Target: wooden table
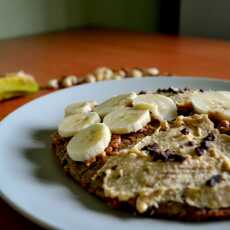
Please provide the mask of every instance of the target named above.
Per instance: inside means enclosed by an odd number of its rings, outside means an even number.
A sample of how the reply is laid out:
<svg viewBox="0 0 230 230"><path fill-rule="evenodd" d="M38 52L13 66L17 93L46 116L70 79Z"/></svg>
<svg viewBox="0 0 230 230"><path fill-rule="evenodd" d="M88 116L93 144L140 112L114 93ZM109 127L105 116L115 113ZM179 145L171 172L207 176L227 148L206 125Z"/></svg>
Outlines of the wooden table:
<svg viewBox="0 0 230 230"><path fill-rule="evenodd" d="M70 31L29 37L25 38L6 40L0 41L0 73L23 70L34 75L41 85L45 85L50 78L58 78L63 75L74 74L80 75L88 72L99 66L107 66L116 68L123 67L142 67L155 66L159 68L162 73L168 72L176 75L203 76L208 76L212 78L226 79L230 80L230 42L207 39L170 36L132 32L112 31L86 29L84 30ZM8 206L2 199L0 202L0 225L2 229L41 229L23 217ZM0 102L0 120L9 113L19 106L41 95L49 93L46 89L34 95L3 102Z"/></svg>

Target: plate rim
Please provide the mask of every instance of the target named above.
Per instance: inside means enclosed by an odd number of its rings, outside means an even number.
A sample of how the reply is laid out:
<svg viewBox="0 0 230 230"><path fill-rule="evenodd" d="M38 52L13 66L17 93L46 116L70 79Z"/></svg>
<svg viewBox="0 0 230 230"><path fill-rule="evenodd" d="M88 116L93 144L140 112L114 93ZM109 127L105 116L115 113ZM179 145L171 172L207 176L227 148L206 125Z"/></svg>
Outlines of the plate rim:
<svg viewBox="0 0 230 230"><path fill-rule="evenodd" d="M59 227L54 225L52 222L52 224L42 218L30 213L30 212L24 209L24 207L13 200L2 190L2 187L0 187L0 196L4 202L25 218L29 219L32 223L42 227L42 228L49 229L58 229ZM25 107L30 106L30 104L36 103L38 101L42 100L47 97L63 93L65 91L73 90L75 88L79 88L79 87L83 88L90 85L95 84L107 84L115 81L117 80L109 80L100 82L92 83L88 83L58 90L38 97L18 107L11 112L2 119L0 121L0 128L1 130L1 125L17 113L17 112ZM138 79L130 78L124 79L121 81L140 81L144 79L153 79L157 81L159 78L167 80L168 79L173 79L177 81L183 80L194 81L194 80L199 81L216 82L220 82L230 84L230 80L217 79L213 78L205 77L179 76L158 76L156 77L146 77Z"/></svg>

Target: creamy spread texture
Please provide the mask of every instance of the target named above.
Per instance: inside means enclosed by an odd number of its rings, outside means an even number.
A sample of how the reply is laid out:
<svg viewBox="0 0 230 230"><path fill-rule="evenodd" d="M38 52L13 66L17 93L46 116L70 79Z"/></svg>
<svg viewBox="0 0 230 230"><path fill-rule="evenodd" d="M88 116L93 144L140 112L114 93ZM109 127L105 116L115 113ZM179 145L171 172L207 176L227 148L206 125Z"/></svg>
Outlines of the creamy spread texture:
<svg viewBox="0 0 230 230"><path fill-rule="evenodd" d="M207 208L214 209L230 207L230 137L224 134L220 134L218 130L214 128L207 115L195 115L191 117L179 117L165 130L158 129L153 135L145 137L134 146L120 153L120 155L109 157L104 166L99 170L98 174L104 174L103 189L107 197L117 198L121 201L126 201L130 199L136 199L136 208L140 213L144 212L150 207L158 207L161 203L170 202L177 202L199 208Z"/></svg>

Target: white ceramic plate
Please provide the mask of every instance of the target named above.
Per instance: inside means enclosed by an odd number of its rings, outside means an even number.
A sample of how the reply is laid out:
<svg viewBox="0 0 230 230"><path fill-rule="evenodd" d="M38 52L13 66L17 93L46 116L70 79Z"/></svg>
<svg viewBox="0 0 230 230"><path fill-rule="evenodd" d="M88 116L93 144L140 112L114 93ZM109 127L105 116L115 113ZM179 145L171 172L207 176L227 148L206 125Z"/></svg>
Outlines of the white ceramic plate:
<svg viewBox="0 0 230 230"><path fill-rule="evenodd" d="M70 179L64 176L62 169L57 163L50 150L49 139L50 134L56 129L58 123L63 116L64 107L70 103L77 101L96 99L99 102L115 94L132 91L147 90L172 86L179 87L185 87L222 90L230 90L230 81L224 81L190 78L163 77L159 78L131 79L119 81L109 81L79 86L59 91L40 98L25 105L13 112L0 123L0 185L2 197L17 210L24 215L40 225L47 228L68 229L92 229L96 230L103 229L130 229L134 230L138 229L149 229L192 230L196 227L196 230L220 230L229 229L229 222L225 221L208 223L185 223L173 221L161 220L146 218L137 218L123 212L113 210L108 207L102 202L79 187Z"/></svg>

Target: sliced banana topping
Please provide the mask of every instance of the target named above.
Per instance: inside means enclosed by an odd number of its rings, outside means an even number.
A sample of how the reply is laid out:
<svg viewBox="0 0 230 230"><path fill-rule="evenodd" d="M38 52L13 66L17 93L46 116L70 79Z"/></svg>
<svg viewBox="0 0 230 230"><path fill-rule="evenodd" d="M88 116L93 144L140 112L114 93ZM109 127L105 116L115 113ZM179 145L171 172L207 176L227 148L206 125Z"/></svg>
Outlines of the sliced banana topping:
<svg viewBox="0 0 230 230"><path fill-rule="evenodd" d="M121 108L110 113L105 116L103 121L110 129L112 133L119 134L125 134L138 131L138 130L142 129L145 125L151 121L151 119L150 114L148 110L139 110L132 108Z"/></svg>
<svg viewBox="0 0 230 230"><path fill-rule="evenodd" d="M126 106L131 104L132 100L133 99L137 96L136 93L132 92L133 93L124 94L112 97L96 107L94 110L101 116L103 117L107 114L118 109L126 107Z"/></svg>
<svg viewBox="0 0 230 230"><path fill-rule="evenodd" d="M140 95L133 99L133 104L134 108L141 109L146 109L150 110L151 113L153 118L159 119L160 121L164 120L168 120L170 121L176 118L177 114L177 109L176 105L172 99L163 95L157 94L142 94L144 95Z"/></svg>
<svg viewBox="0 0 230 230"><path fill-rule="evenodd" d="M200 113L204 113L207 114L212 113L218 116L222 119L230 120L230 93L227 91L207 91L207 92L196 94L191 97L191 101L194 108L196 112Z"/></svg>
<svg viewBox="0 0 230 230"><path fill-rule="evenodd" d="M84 102L78 102L68 105L65 109L65 116L74 115L72 114L81 113L87 113L91 111L92 111L92 110L96 104L96 101L88 101Z"/></svg>
<svg viewBox="0 0 230 230"><path fill-rule="evenodd" d="M230 91L218 91L218 92L226 97L230 100Z"/></svg>
<svg viewBox="0 0 230 230"><path fill-rule="evenodd" d="M69 137L73 136L79 131L93 124L100 122L100 118L98 114L95 112L90 112L88 113L76 113L76 114L65 117L60 123L58 127L58 132L60 136L65 137Z"/></svg>
<svg viewBox="0 0 230 230"><path fill-rule="evenodd" d="M110 130L105 124L101 123L97 123L92 125L78 133L71 139L67 146L67 152L70 158L75 161L84 161L94 157L102 153L109 144L111 139L111 134Z"/></svg>
<svg viewBox="0 0 230 230"><path fill-rule="evenodd" d="M176 100L161 94L153 93L149 93L137 95L136 93L127 93L110 98L101 104L97 106L95 101L78 102L71 104L65 108L65 117L60 123L58 127L58 132L61 137L72 137L67 146L67 151L71 159L78 161L84 161L94 157L99 154L103 153L105 149L109 144L111 140L111 133L118 134L126 134L138 131L146 126L151 120L151 116L155 119L166 122L175 119L177 115L177 108L176 104L180 104ZM229 120L230 122L230 91L207 91L205 92L193 91L193 93L187 94L182 98L183 103L188 102L193 105L195 111L202 114L212 114L222 119ZM102 118L104 123L100 123Z"/></svg>

